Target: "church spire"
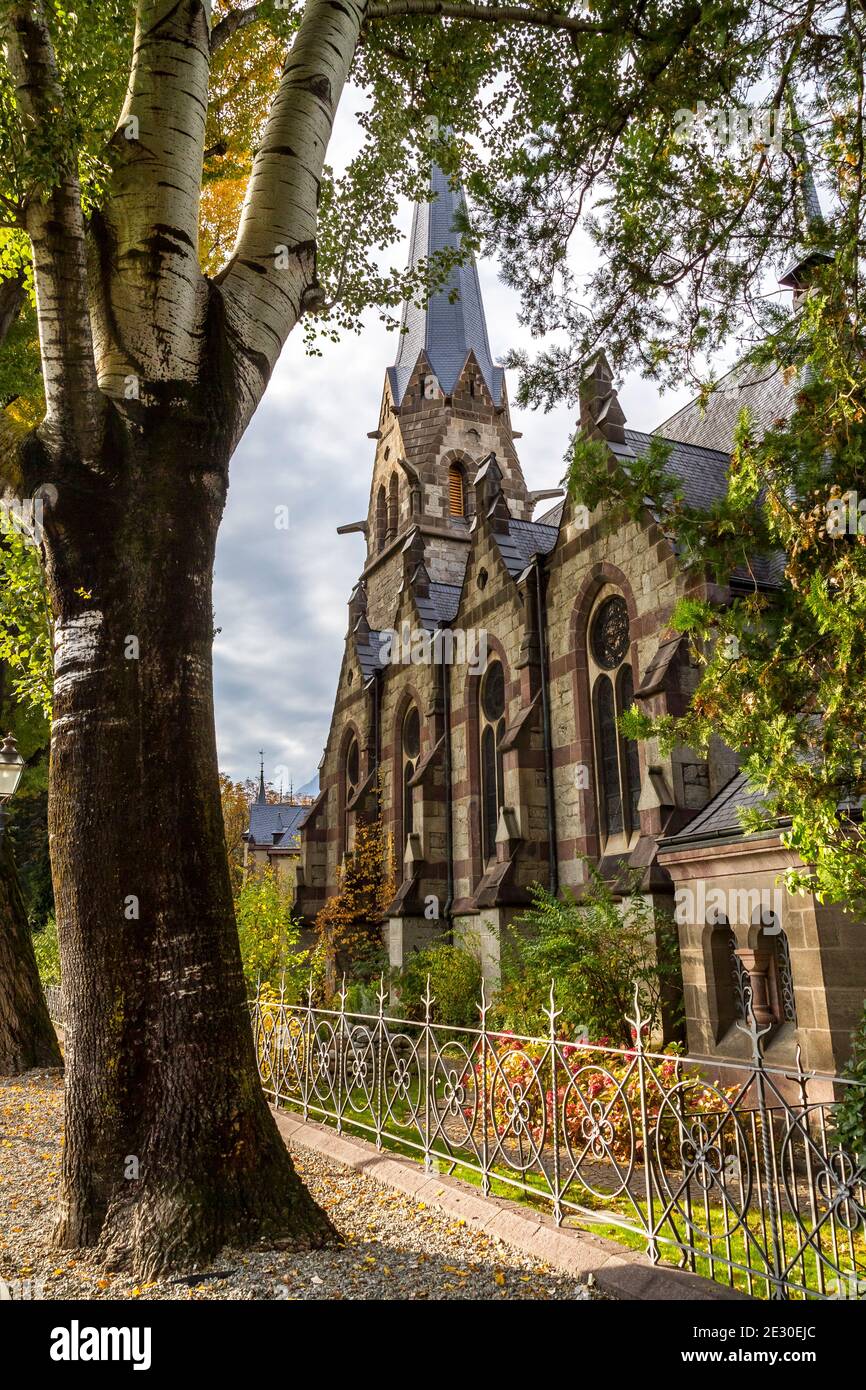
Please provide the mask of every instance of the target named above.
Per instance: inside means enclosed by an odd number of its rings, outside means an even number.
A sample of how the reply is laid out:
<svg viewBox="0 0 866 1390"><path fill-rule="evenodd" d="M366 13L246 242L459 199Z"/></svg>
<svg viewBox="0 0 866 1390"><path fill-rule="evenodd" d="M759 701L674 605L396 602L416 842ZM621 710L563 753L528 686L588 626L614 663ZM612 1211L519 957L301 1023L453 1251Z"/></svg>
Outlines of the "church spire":
<svg viewBox="0 0 866 1390"><path fill-rule="evenodd" d="M256 800L257 804L262 804L266 803L266 795L264 777L263 750L260 750L260 767L259 790Z"/></svg>
<svg viewBox="0 0 866 1390"><path fill-rule="evenodd" d="M494 365L491 355L477 269L473 256L452 269L445 285L431 296L426 305L420 308L409 302L404 303L401 324L401 333L396 361L389 372L396 405L400 404L420 353L424 351L445 396L454 389L469 352L473 351L494 403L498 406L502 401L503 369ZM415 268L439 251L459 248L466 211L462 188L451 186L448 177L433 164L430 183L432 200L415 204L410 243L409 266Z"/></svg>
<svg viewBox="0 0 866 1390"><path fill-rule="evenodd" d="M786 95L787 111L793 149L798 162L795 191L797 222L800 244L793 262L780 277L779 283L793 290L795 306L799 303L807 287L811 272L817 264L833 259L822 246L826 239L826 226L814 177L793 94L789 88Z"/></svg>

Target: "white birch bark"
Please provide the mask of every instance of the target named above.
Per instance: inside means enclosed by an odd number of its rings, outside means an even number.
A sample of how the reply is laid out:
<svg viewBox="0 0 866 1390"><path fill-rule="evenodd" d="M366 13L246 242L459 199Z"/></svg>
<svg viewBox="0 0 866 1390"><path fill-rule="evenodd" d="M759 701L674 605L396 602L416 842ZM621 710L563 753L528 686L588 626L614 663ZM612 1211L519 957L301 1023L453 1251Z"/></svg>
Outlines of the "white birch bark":
<svg viewBox="0 0 866 1390"><path fill-rule="evenodd" d="M24 220L32 245L41 354L47 413L38 431L44 445L55 455L74 450L84 463L98 469L102 435L103 409L96 376L87 291L85 234L79 187L74 165L71 158L50 190L35 188L29 198ZM3 16L3 46L27 143L51 130L63 101L52 45L44 16L42 0L23 0L7 7Z"/></svg>
<svg viewBox="0 0 866 1390"><path fill-rule="evenodd" d="M210 51L209 20L202 0L138 0L132 65L125 103L112 142L114 171L103 217L95 226L95 251L92 261L96 349L100 386L111 397L129 396L130 377L138 381L146 402L148 382L194 383L199 379L207 286L198 261L198 219L207 106Z"/></svg>
<svg viewBox="0 0 866 1390"><path fill-rule="evenodd" d="M238 354L239 408L238 434L243 432L261 397L283 345L305 308L305 298L315 286L315 243L320 180L337 106L348 77L364 17L365 0L308 0L297 36L288 55L260 149L256 152L232 259L217 279L222 289L233 346Z"/></svg>

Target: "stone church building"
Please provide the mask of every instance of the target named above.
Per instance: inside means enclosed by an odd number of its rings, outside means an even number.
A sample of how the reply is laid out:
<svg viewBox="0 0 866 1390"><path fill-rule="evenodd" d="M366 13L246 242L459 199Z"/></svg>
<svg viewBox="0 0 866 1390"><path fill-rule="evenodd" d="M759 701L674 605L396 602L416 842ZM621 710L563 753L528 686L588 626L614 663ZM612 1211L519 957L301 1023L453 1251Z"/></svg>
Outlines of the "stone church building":
<svg viewBox="0 0 866 1390"><path fill-rule="evenodd" d="M501 940L527 904L530 884L580 893L586 856L615 885L626 867L640 872L642 888L669 914L677 901L688 1041L692 1053L739 1058L748 1049L739 1029L743 980L750 977L758 1020L775 1024L767 1060L788 1063L800 1044L805 1067L833 1070L845 1061L866 991L866 938L860 925L837 909L780 890L777 876L788 861L777 831L745 835L736 811L752 797L729 750L719 745L707 761L683 746L669 755L619 736L616 715L635 702L651 715L682 712L698 679L684 640L668 626L675 601L688 590L719 602L749 586L772 589L779 581L779 562L755 562L751 573L734 572L725 589L684 579L662 529L649 513L639 522L601 507L590 513L564 497L531 491L519 460L503 372L491 355L476 266L470 260L422 310L407 304L395 363L385 371L366 519L339 529L366 537L366 560L349 601L348 630L317 797L302 822L297 904L308 923L338 886L338 871L362 819L376 816L378 799L395 847L399 883L383 928L393 964L442 935L475 953L495 983ZM672 444L669 462L689 500L704 505L724 489L735 423L744 404L766 425L791 409L791 392L780 374L738 368L723 381L703 411L693 402L650 431ZM622 459L643 454L652 434L627 425L606 360L600 355L583 384L580 427ZM455 218L463 196L435 169L432 201L415 207L410 253L413 263L457 241ZM786 282L798 289L796 266Z"/></svg>

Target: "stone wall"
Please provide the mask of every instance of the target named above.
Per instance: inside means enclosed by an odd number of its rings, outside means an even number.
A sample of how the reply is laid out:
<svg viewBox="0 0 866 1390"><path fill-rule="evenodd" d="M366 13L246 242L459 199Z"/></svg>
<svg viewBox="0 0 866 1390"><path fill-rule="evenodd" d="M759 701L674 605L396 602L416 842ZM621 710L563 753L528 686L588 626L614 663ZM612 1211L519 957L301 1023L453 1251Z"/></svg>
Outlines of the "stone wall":
<svg viewBox="0 0 866 1390"><path fill-rule="evenodd" d="M833 1073L843 1066L851 1052L851 1031L856 1027L866 993L866 935L857 919L837 908L820 905L812 895L791 895L781 886L780 875L786 867L802 867L794 854L782 848L776 834L746 840L734 838L711 845L662 849L660 859L670 873L682 908L679 930L689 1051L695 1054L749 1060L750 1042L723 1008L727 993L729 965L722 954L712 954L717 911L721 903L745 963L762 938L760 911L766 906L775 911L788 942L797 1021L779 1021L765 1044L765 1058L770 1065L794 1066L797 1046L801 1047L803 1067Z"/></svg>

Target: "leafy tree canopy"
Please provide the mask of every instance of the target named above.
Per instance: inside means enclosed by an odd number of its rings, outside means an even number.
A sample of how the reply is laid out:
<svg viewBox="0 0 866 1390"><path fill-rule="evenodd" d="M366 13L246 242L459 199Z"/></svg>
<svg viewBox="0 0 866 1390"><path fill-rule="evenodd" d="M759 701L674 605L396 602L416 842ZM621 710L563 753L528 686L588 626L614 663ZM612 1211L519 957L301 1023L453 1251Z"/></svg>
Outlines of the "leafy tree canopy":
<svg viewBox="0 0 866 1390"><path fill-rule="evenodd" d="M428 0L367 3L351 77L363 94L357 153L339 176L326 166L320 186L317 245L322 301L314 332L329 334L357 327L371 305L391 315L409 286L402 269L381 267L382 253L394 245L399 200L423 195L431 152L450 173L461 169L477 212L477 230L522 298L524 320L534 331L557 333L557 345L532 360L517 354L523 400L547 404L576 388L580 365L599 342L618 363L638 366L663 380L680 382L702 356L740 331L758 337L780 325L785 312L765 293L767 268L784 260L797 240L797 186L802 177L802 150L791 141L757 137L722 142L708 159L697 140L683 133L685 111L781 109L795 92L806 146L820 181L859 183L862 15L856 7L816 0L791 5L671 0L594 0L551 7L432 3ZM75 152L87 211L98 209L106 190L128 71L136 6L128 0L105 0L97 6L46 6L65 100L37 139L24 139L8 68L0 69L0 190L8 219L0 267L14 274L30 260L19 211ZM202 260L213 271L228 254L251 162L279 76L283 53L297 35L306 6L269 0L245 5L213 0L210 99L203 179ZM568 253L576 230L583 224L599 251L598 266L584 284ZM845 240L843 213L826 222L827 246Z"/></svg>

